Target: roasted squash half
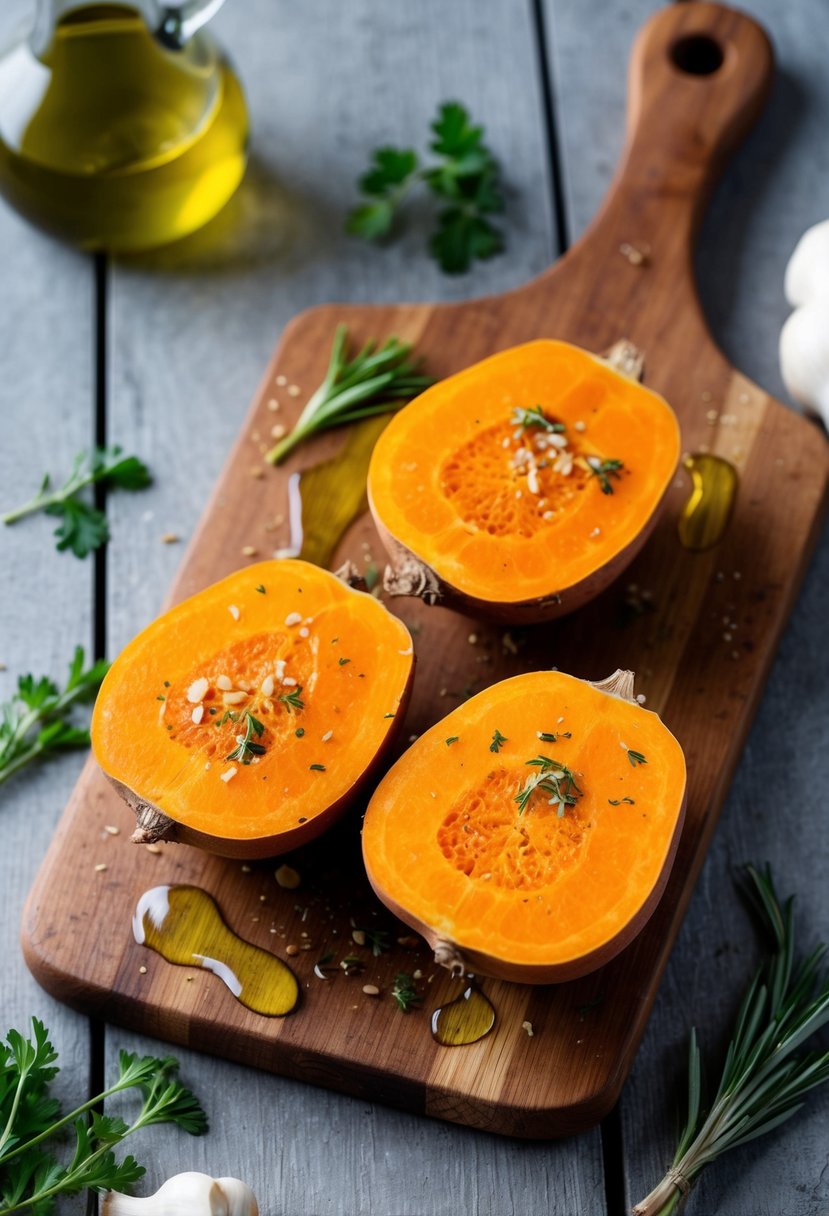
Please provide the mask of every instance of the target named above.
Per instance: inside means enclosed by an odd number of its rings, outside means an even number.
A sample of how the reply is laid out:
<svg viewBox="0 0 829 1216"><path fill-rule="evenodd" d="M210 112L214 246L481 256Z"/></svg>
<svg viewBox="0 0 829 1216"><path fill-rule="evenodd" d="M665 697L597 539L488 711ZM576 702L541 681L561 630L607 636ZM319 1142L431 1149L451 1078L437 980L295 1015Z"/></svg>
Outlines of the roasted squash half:
<svg viewBox="0 0 829 1216"><path fill-rule="evenodd" d="M255 858L285 852L319 835L345 809L374 770L402 720L414 664L411 638L404 625L371 596L350 588L336 576L304 562L287 560L256 564L234 574L171 609L136 637L114 662L103 683L92 715L92 745L101 768L138 814L137 842L167 839L188 842L228 857Z"/></svg>
<svg viewBox="0 0 829 1216"><path fill-rule="evenodd" d="M623 671L597 685L557 672L535 672L504 680L475 696L422 735L391 768L372 797L364 820L363 853L368 876L378 896L399 918L426 938L437 960L458 973L469 971L516 982L545 983L575 979L603 965L632 940L651 914L667 879L684 819L686 772L682 748L657 716L633 700L633 674Z"/></svg>
<svg viewBox="0 0 829 1216"><path fill-rule="evenodd" d="M574 610L604 589L636 555L651 530L681 454L678 420L666 401L605 361L563 341L539 340L501 352L431 387L394 416L375 446L367 479L371 509L391 559L385 585L392 594L415 595L502 623L534 623Z"/></svg>

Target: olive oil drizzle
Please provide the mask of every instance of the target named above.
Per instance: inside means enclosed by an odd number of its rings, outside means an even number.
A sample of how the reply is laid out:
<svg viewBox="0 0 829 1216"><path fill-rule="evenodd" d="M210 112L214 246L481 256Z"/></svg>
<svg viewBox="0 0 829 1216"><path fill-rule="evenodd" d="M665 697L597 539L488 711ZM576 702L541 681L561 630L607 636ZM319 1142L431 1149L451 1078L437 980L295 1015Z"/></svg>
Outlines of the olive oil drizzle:
<svg viewBox="0 0 829 1216"><path fill-rule="evenodd" d="M721 541L727 529L737 495L739 480L737 471L731 463L721 457L707 453L696 453L686 457L683 463L691 477L692 485L691 492L681 512L678 523L679 538L684 547L692 551L703 551L711 548Z"/></svg>
<svg viewBox="0 0 829 1216"><path fill-rule="evenodd" d="M464 990L458 997L434 1010L431 1019L431 1030L433 1038L442 1046L456 1046L469 1045L479 1041L492 1031L496 1023L496 1010L471 975L464 978Z"/></svg>

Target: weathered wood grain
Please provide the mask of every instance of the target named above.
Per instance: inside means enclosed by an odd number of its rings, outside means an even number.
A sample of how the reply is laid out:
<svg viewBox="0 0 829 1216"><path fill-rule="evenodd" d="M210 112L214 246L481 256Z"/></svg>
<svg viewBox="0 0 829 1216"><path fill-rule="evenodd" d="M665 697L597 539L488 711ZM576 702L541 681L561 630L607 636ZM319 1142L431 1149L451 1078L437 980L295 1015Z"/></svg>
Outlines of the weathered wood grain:
<svg viewBox="0 0 829 1216"><path fill-rule="evenodd" d="M671 1158L684 1084L684 1062L690 1025L698 1026L714 1062L757 953L754 935L734 888L735 871L746 861L772 861L781 892L797 891L806 945L829 932L829 904L823 875L829 862L818 792L828 779L824 742L829 732L828 661L820 638L829 578L829 549L824 538L785 636L696 893L669 964L640 1053L621 1103L628 1202L644 1196ZM764 22L776 47L777 73L768 107L721 182L701 229L697 265L700 292L713 334L734 363L765 387L782 395L777 362L777 336L787 310L782 290L784 264L801 231L829 212L829 168L823 132L829 110L829 90L818 36L824 17L820 3L781 8L764 0L751 0L742 7ZM584 229L611 169L607 153L612 115L622 102L622 83L610 67L608 40L587 46L583 28L599 21L610 41L632 38L646 4L628 5L609 14L604 5L557 0L552 11L551 38L557 103L563 131L564 181L571 231ZM826 1204L828 1097L814 1094L805 1113L780 1132L724 1160L705 1177L688 1211L803 1216ZM776 796L779 774L786 773L786 797Z"/></svg>
<svg viewBox="0 0 829 1216"><path fill-rule="evenodd" d="M35 493L45 470L65 477L77 452L89 447L94 435L93 342L93 274L90 260L62 248L30 228L4 204L0 202L0 263L4 280L0 323L3 375L0 379L0 416L4 423L0 450L0 512L24 502ZM3 846L0 855L0 959L0 1035L13 1026L25 1032L33 1015L44 1021L60 1054L61 1072L54 1086L58 1097L75 1105L89 1095L89 1021L51 998L38 986L25 965L18 941L22 908L62 807L82 767L83 756L73 752L27 769L0 788ZM92 637L92 564L55 551L52 533L57 521L39 517L0 530L4 590L0 602L0 702L12 696L18 675L30 671L63 680L76 643L89 649ZM12 0L0 12L0 45L8 46L30 19L29 5ZM66 1214L85 1211L83 1197L64 1202L59 1211Z"/></svg>
<svg viewBox="0 0 829 1216"><path fill-rule="evenodd" d="M240 195L204 234L148 264L120 264L113 271L111 430L150 459L158 478L151 497L114 503L116 544L111 551L110 644L113 651L157 611L181 553L157 539L167 530L190 536L280 330L303 306L328 299L452 298L515 286L544 268L555 254L531 5L454 3L395 7L316 0L273 15L272 4L236 1L221 14L222 33L248 88L253 120L253 163ZM595 1133L569 1144L519 1145L298 1084L180 1050L186 1074L211 1111L214 1132L199 1143L160 1132L152 1138L152 1167L146 1190L186 1164L242 1175L254 1185L269 1212L433 1216L455 1212L461 1196L465 1209L495 1216L520 1210L597 1216L604 1211L599 1140ZM401 242L382 252L345 237L341 222L371 148L385 142L424 142L438 102L458 96L482 122L507 171L509 198L508 254L455 281L442 275L424 252L429 217L417 203L411 208L411 229ZM117 1030L107 1034L109 1063L125 1035ZM157 1044L134 1037L141 1050L158 1050Z"/></svg>

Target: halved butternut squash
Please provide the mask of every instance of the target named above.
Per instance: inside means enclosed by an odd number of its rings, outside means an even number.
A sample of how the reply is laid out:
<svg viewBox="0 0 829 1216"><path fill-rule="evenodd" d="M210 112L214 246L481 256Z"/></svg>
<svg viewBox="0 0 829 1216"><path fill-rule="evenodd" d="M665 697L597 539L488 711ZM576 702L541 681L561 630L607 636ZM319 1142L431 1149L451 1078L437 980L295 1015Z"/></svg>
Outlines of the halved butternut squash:
<svg viewBox="0 0 829 1216"><path fill-rule="evenodd" d="M604 589L636 555L651 530L681 454L678 420L665 400L604 360L561 341L539 340L500 352L431 387L397 413L378 440L369 466L368 487L370 507L391 559L385 585L392 594L415 595L502 623L534 623L574 610ZM628 357L629 343L618 346Z"/></svg>
<svg viewBox="0 0 829 1216"><path fill-rule="evenodd" d="M411 637L403 624L370 595L352 589L335 576L306 562L287 560L255 564L228 577L166 612L131 642L113 664L102 685L92 717L92 744L98 764L137 813L136 842L164 839L188 842L222 855L243 858L270 856L295 848L321 833L353 800L375 768L402 721L414 665Z"/></svg>
<svg viewBox="0 0 829 1216"><path fill-rule="evenodd" d="M544 983L574 979L602 966L630 942L652 913L668 877L684 818L686 774L682 748L657 716L633 699L633 673L621 672L597 685L557 672L534 672L507 679L476 695L418 738L384 777L370 801L363 827L363 854L368 876L377 895L399 918L426 938L438 961L458 973L469 971L517 982Z"/></svg>

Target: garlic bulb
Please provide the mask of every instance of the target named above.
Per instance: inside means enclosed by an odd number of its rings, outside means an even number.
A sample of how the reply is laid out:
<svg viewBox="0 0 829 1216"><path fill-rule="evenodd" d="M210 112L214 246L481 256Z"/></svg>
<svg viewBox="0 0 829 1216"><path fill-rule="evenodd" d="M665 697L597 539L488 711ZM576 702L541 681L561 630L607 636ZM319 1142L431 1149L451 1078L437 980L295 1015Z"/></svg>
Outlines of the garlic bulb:
<svg viewBox="0 0 829 1216"><path fill-rule="evenodd" d="M259 1211L257 1201L252 1191L240 1180L232 1178L215 1179L202 1173L187 1172L172 1177L165 1182L154 1195L147 1197L133 1197L110 1191L104 1196L101 1209L102 1216L191 1216L258 1216Z"/></svg>
<svg viewBox="0 0 829 1216"><path fill-rule="evenodd" d="M790 396L807 410L818 415L829 425L829 219L811 227L800 239L787 265L784 284L786 297L795 310L786 321L781 333L779 350L782 377Z"/></svg>

